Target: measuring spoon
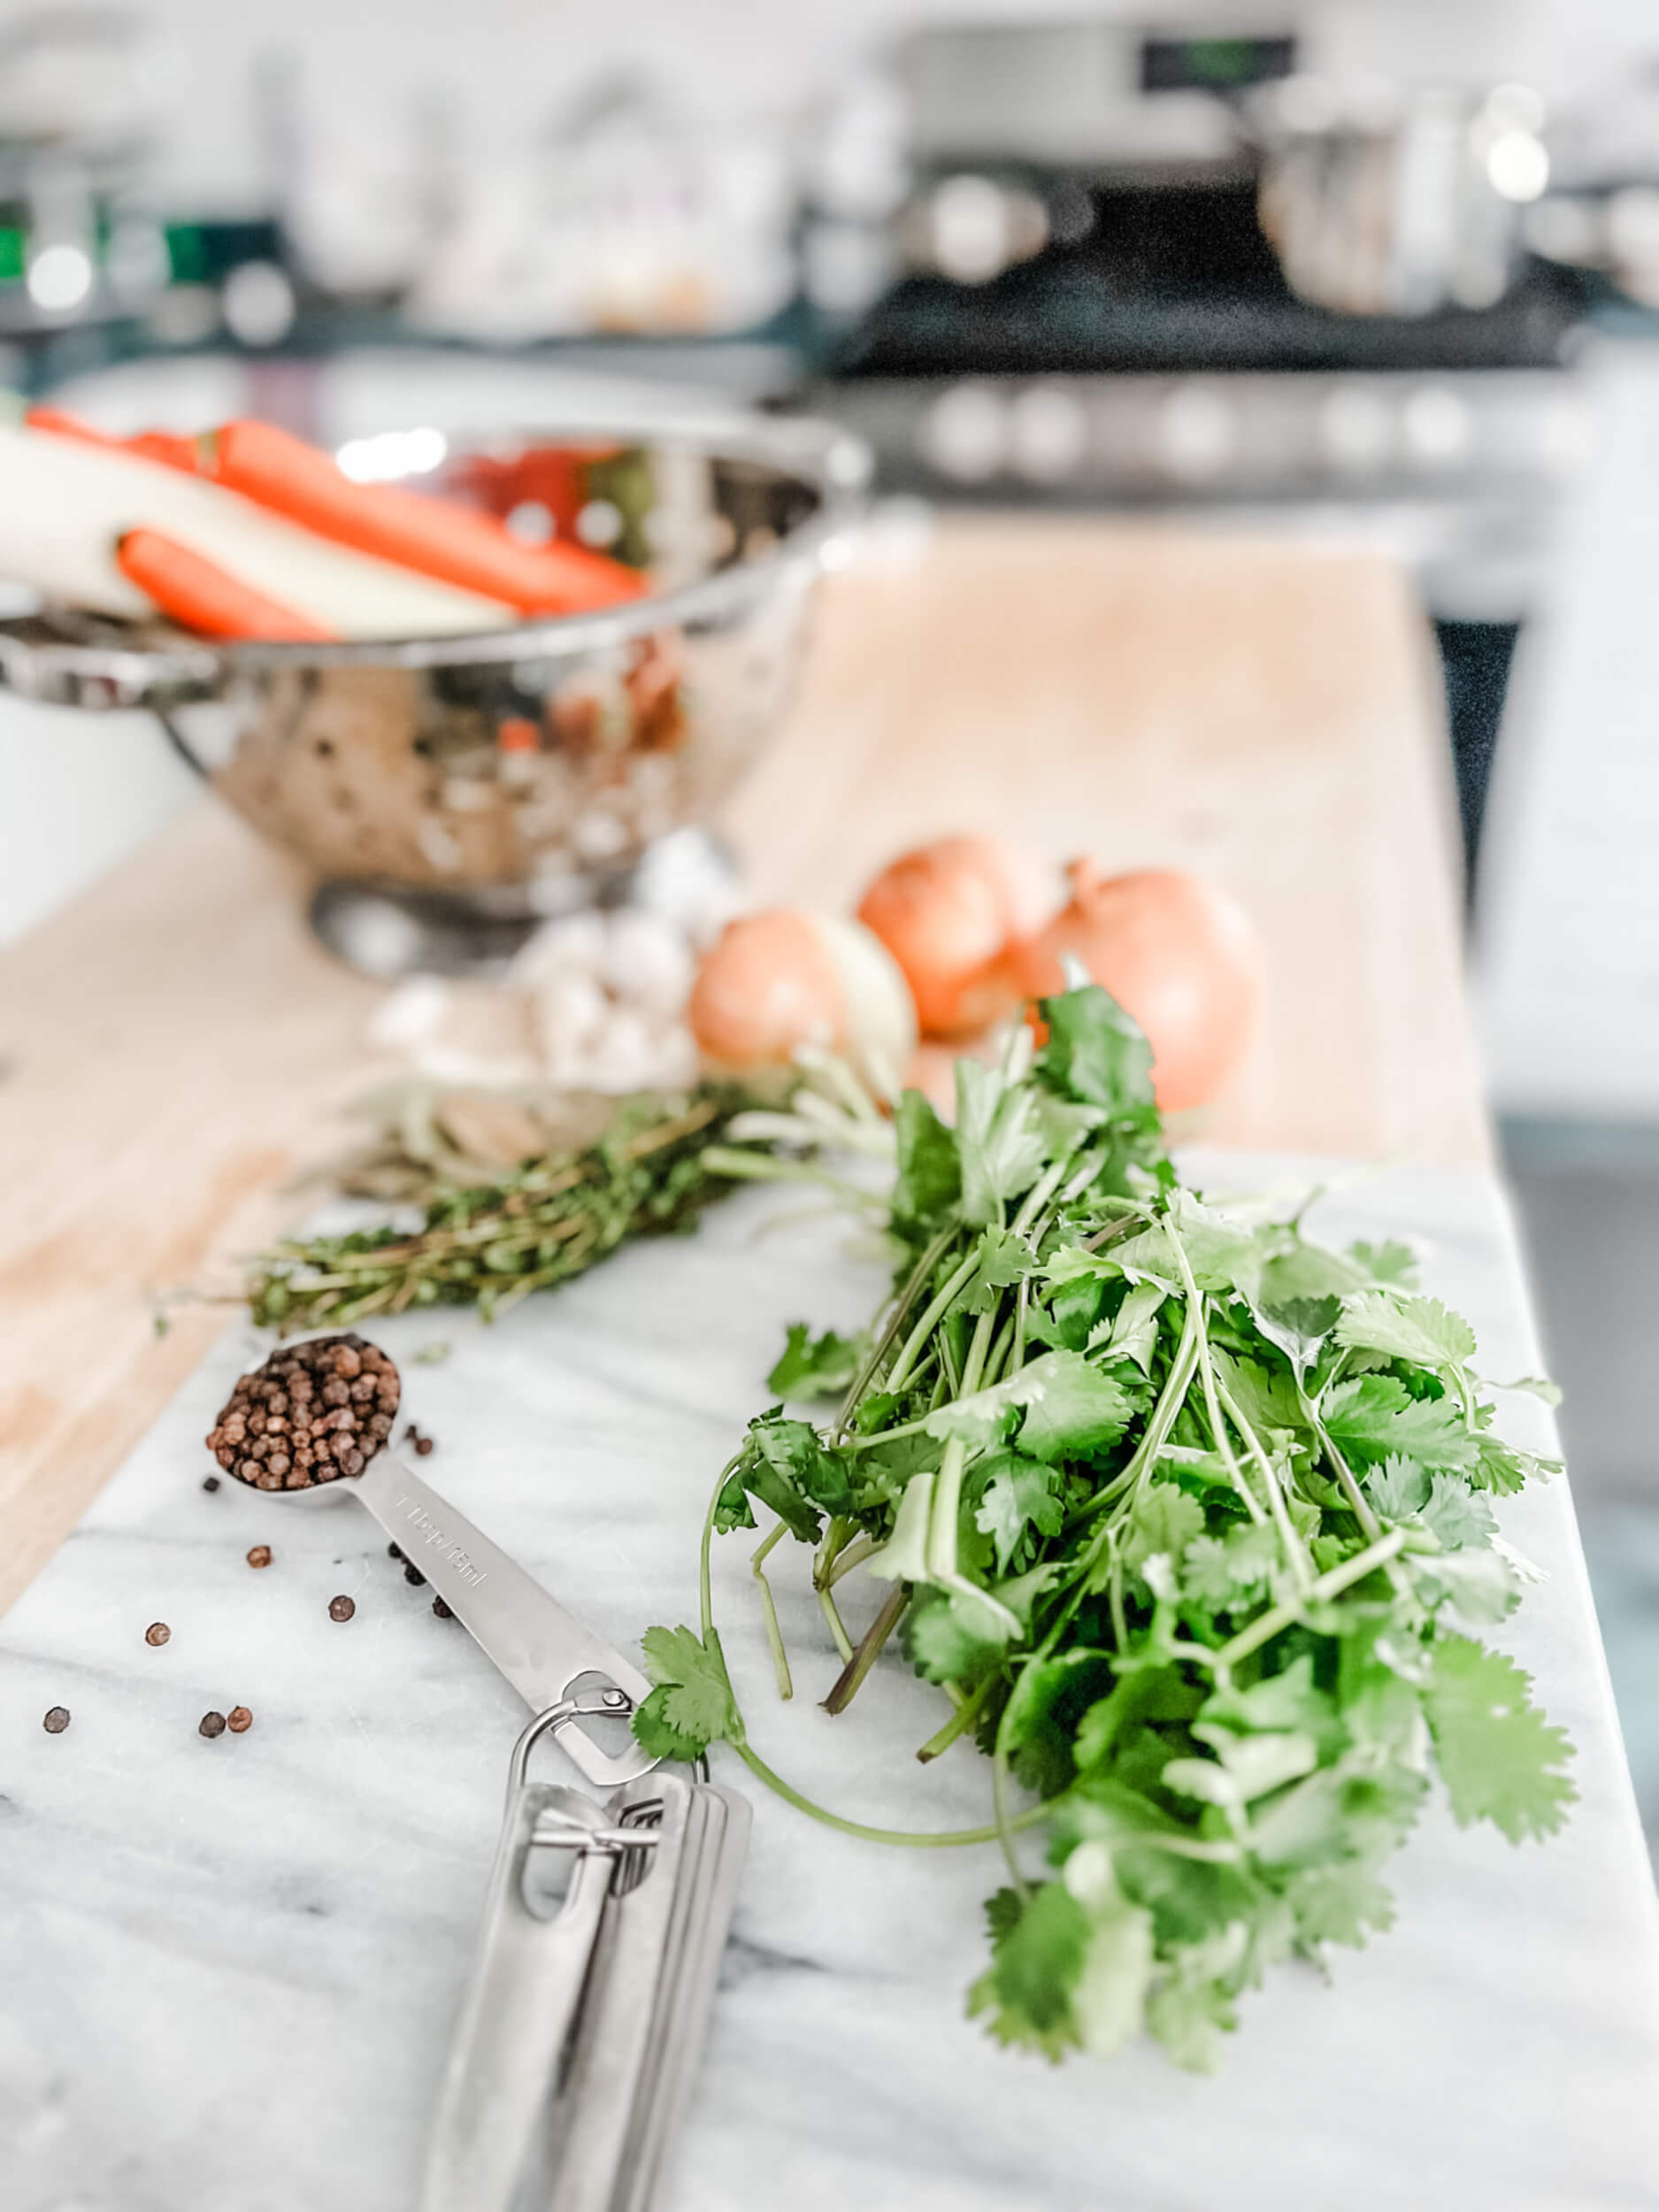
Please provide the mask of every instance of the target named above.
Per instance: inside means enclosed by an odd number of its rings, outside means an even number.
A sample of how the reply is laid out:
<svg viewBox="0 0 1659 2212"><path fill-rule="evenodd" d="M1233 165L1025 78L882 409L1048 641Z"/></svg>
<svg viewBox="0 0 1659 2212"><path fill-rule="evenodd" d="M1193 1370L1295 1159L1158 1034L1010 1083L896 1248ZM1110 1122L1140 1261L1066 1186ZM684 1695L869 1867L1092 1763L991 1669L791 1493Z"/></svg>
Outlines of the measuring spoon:
<svg viewBox="0 0 1659 2212"><path fill-rule="evenodd" d="M425 1577L533 1711L541 1712L583 1689L613 1684L636 1707L651 1688L641 1671L564 1608L544 1587L387 1447L379 1451L356 1476L343 1475L297 1489L262 1489L232 1472L232 1479L261 1497L299 1507L348 1496L366 1509ZM611 1789L649 1772L657 1763L631 1741L620 1754L608 1751L579 1721L572 1721L560 1731L561 1745L589 1782Z"/></svg>

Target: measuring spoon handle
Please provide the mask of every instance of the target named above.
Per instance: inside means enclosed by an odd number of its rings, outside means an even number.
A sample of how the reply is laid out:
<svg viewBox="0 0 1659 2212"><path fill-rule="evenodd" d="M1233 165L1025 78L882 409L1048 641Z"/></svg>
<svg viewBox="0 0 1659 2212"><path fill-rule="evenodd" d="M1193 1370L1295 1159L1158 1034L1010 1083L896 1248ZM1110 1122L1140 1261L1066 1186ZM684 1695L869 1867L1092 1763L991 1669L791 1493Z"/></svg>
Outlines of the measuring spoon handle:
<svg viewBox="0 0 1659 2212"><path fill-rule="evenodd" d="M574 1617L501 1548L472 1524L392 1451L383 1449L349 1487L427 1580L532 1709L539 1712L561 1701L579 1678L593 1674L618 1686L637 1706L651 1686L634 1666ZM561 1731L561 1745L589 1781L609 1789L649 1771L655 1763L634 1745L618 1756L608 1752L576 1721Z"/></svg>

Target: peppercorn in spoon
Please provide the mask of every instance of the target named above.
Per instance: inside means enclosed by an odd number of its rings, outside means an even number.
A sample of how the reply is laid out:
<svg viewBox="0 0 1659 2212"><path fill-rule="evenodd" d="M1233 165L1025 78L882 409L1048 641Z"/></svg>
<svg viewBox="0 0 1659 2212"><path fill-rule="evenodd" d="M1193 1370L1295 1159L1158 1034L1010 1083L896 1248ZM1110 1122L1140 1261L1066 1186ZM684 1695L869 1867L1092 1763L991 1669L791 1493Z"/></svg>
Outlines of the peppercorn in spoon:
<svg viewBox="0 0 1659 2212"><path fill-rule="evenodd" d="M396 1366L383 1351L357 1334L332 1334L283 1346L239 1381L206 1440L220 1467L241 1483L293 1503L351 1496L373 1514L534 1712L557 1705L579 1685L597 1689L611 1685L636 1706L650 1688L640 1671L570 1614L517 1563L455 1510L389 1448L402 1387ZM573 1722L561 1734L561 1743L588 1781L611 1788L643 1774L657 1763L632 1743L618 1754Z"/></svg>

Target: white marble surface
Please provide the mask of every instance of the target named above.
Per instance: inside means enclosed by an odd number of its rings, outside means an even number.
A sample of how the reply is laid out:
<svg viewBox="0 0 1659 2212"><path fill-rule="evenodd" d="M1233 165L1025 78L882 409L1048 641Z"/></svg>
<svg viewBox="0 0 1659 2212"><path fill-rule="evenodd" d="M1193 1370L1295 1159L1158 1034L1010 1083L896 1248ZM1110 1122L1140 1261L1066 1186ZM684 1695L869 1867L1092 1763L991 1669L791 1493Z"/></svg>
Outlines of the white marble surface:
<svg viewBox="0 0 1659 2212"><path fill-rule="evenodd" d="M256 1341L234 1328L0 1629L0 2199L8 2212L404 2212L490 1860L506 1756L522 1713L457 1624L437 1622L357 1508L302 1511L231 1486L204 1494L202 1433ZM1577 1742L1580 1803L1561 1839L1520 1849L1432 1815L1395 1868L1400 1924L1363 1955L1338 1954L1333 1984L1286 1969L1253 1999L1218 2078L1181 2076L1152 2050L1056 2070L995 2050L962 2016L962 1990L980 1963L979 1900L998 1880L992 1852L895 1853L833 1837L764 1795L709 2051L668 2194L674 2211L898 2212L1630 2212L1658 2203L1659 1931L1567 1492L1559 1483L1505 1509L1507 1532L1551 1572L1504 1634ZM856 1319L878 1285L825 1225L755 1231L770 1202L754 1198L710 1219L695 1240L635 1251L487 1332L461 1318L406 1321L380 1333L406 1374L405 1409L440 1440L422 1471L615 1640L694 1615L695 1540L710 1479L753 1409L785 1318ZM718 1606L760 1750L835 1805L895 1825L960 1824L985 1817L986 1766L965 1747L924 1771L907 1755L937 1724L936 1694L894 1664L839 1723L815 1709L835 1669L814 1608L780 1574L799 1693L787 1709L772 1699L743 1550L720 1554ZM1327 1234L1411 1231L1432 1240L1427 1280L1476 1322L1488 1373L1533 1371L1537 1358L1502 1205L1481 1178L1419 1170L1354 1187L1315 1217ZM203 1741L196 1719L243 1701L257 1716L250 1734ZM46 1736L41 1715L58 1701L74 1712L67 1734ZM438 1334L455 1345L447 1364L409 1363ZM357 1600L349 1624L327 1618L336 1592ZM276 1555L262 1573L242 1561L257 1540ZM142 1635L160 1617L173 1633L158 1651ZM1519 1401L1517 1432L1548 1424Z"/></svg>

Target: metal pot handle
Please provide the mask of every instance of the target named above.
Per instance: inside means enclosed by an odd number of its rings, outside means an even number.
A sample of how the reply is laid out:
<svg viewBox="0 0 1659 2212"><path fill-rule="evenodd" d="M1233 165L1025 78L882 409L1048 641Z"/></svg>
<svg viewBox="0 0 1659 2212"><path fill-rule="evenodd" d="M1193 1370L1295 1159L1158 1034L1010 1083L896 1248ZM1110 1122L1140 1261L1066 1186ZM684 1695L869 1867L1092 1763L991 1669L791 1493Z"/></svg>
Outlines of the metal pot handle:
<svg viewBox="0 0 1659 2212"><path fill-rule="evenodd" d="M221 656L211 647L143 648L88 640L73 635L73 618L35 616L0 621L0 687L36 703L97 710L166 708L215 698L222 688L226 665Z"/></svg>

